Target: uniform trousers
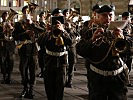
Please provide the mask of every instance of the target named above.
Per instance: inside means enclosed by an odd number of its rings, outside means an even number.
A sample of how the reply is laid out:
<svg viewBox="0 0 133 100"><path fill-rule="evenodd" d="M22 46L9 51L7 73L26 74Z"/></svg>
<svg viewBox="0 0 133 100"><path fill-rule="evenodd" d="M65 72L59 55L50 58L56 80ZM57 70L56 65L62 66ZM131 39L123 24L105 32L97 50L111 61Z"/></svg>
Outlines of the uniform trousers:
<svg viewBox="0 0 133 100"><path fill-rule="evenodd" d="M89 99L87 100L127 100L127 94L126 96L127 90L127 88L125 83L122 77L126 77L125 76L123 72L118 75L114 76L103 76L98 74L94 72L90 69L88 75L89 73L88 77L89 83L88 81L89 95Z"/></svg>
<svg viewBox="0 0 133 100"><path fill-rule="evenodd" d="M20 59L20 71L22 79L22 83L25 87L26 86L29 84L31 86L33 86L35 83L35 75L36 69L37 63L36 65L37 60L37 56L22 56L21 54Z"/></svg>
<svg viewBox="0 0 133 100"><path fill-rule="evenodd" d="M66 71L66 65L59 65L59 67L58 67L54 65L50 65L51 66L46 66L45 68L44 75L45 89L47 96L48 100L63 100L64 88L65 81ZM52 62L50 63L52 64Z"/></svg>

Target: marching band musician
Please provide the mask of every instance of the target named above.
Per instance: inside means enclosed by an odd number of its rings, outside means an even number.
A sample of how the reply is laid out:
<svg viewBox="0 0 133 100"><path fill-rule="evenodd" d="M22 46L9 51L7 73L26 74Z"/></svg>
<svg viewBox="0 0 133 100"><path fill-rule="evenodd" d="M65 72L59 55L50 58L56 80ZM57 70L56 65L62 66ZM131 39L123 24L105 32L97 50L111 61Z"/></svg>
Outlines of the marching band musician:
<svg viewBox="0 0 133 100"><path fill-rule="evenodd" d="M90 64L87 69L88 71L87 75L88 79L89 96L89 100L127 100L127 94L126 96L127 91L127 87L126 86L128 82L127 74L128 72L128 68L123 60L120 56L121 52L126 49L130 49L125 45L126 39L126 37L124 37L122 29L118 28L114 29L113 32L110 32L107 27L110 23L113 17L114 10L111 6L107 5L104 5L99 9L98 14L98 18L100 26L98 28L90 30L88 33L88 34L92 34L90 33L93 32L92 37L91 37L87 40L82 39L76 46L78 48L76 49L78 54L86 59L87 59L88 63ZM119 43L122 44L122 41L124 41L122 46L121 44L120 46Z"/></svg>
<svg viewBox="0 0 133 100"><path fill-rule="evenodd" d="M41 49L42 47L45 54L46 53L45 57L45 61L44 78L45 88L48 100L63 100L64 89L65 81L66 71L67 61L67 57L68 55L66 50L66 46L71 45L72 42L70 37L68 33L65 30L63 25L64 24L59 21L55 19L55 24L52 23L52 28L51 32L46 33L43 40ZM57 8L52 11L52 16L58 16L56 17L63 16L63 15L60 9L58 8Z"/></svg>
<svg viewBox="0 0 133 100"><path fill-rule="evenodd" d="M66 20L65 21L65 29L70 36L72 40L72 44L68 47L67 46L68 54L68 64L67 73L67 77L65 87L73 88L72 87L72 81L74 74L75 62L76 64L77 58L76 50L75 46L78 41L79 41L80 37L80 35L74 31L76 29L73 29L72 25L71 27L71 22L66 19L69 17L69 13L68 9L64 9L66 10L63 10L63 14Z"/></svg>
<svg viewBox="0 0 133 100"><path fill-rule="evenodd" d="M37 24L34 24L31 18L30 14L28 14L27 10L29 9L28 6L24 6L22 9L23 16L22 20L19 20L21 21L15 23L15 28L13 34L16 41L18 41L19 45L16 47L18 47L18 51L20 58L20 63L19 67L21 75L22 80L23 90L20 96L20 98L28 98L33 99L34 96L33 91L35 83L35 77L37 65L37 61L38 47L36 43L37 40L36 39L44 30L36 25Z"/></svg>
<svg viewBox="0 0 133 100"><path fill-rule="evenodd" d="M40 49L38 52L38 60L39 66L41 70L41 71L38 75L37 73L37 77L43 78L43 74L44 64L44 55L41 48ZM45 17L45 12L41 12L39 15L39 26L46 30L46 26L45 19L46 15ZM38 44L41 45L42 39L44 35L41 35L38 40Z"/></svg>
<svg viewBox="0 0 133 100"><path fill-rule="evenodd" d="M123 28L123 33L126 37L131 38L132 38L132 30L133 32L131 22L131 16L130 12L123 12L122 15L122 20L126 20L127 22L127 23L124 29ZM125 56L124 57L126 61L127 66L129 69L129 74L131 72L132 66L132 54L131 50L128 50L125 55L125 53L121 56ZM130 81L129 79L129 84L126 86L131 87L133 87L133 86ZM133 39L129 40L129 42L131 46L129 47L132 47L132 40Z"/></svg>
<svg viewBox="0 0 133 100"><path fill-rule="evenodd" d="M13 70L14 62L14 58L13 58L15 47L15 43L13 39L10 40L9 38L9 40L5 38L6 34L12 35L10 34L12 34L11 32L13 31L13 27L11 23L10 22L9 20L7 23L7 19L9 16L8 12L4 12L3 11L2 16L3 21L1 25L2 25L0 29L0 61L1 71L3 75L3 79L2 83L5 84L10 84L11 82L11 74ZM10 38L9 35L8 37Z"/></svg>
<svg viewBox="0 0 133 100"><path fill-rule="evenodd" d="M84 23L83 27L80 31L81 39L84 39L85 41L89 40L92 36L93 32L89 32L91 28L92 29L97 27L98 17L98 13L97 12L100 8L100 6L101 5L97 4L93 6L92 11L92 18L89 20L85 22ZM88 69L90 65L89 61L86 59L85 60L85 66L87 70L87 79L89 77L88 74L89 70Z"/></svg>
<svg viewBox="0 0 133 100"><path fill-rule="evenodd" d="M68 9L64 9L63 12L63 14L65 18L65 20L70 20L69 17L70 13L69 15L69 10Z"/></svg>
<svg viewBox="0 0 133 100"><path fill-rule="evenodd" d="M45 28L45 19L46 15L45 17L45 12L41 12L39 15L39 25L43 28Z"/></svg>
<svg viewBox="0 0 133 100"><path fill-rule="evenodd" d="M88 32L89 28L96 27L96 23L98 22L97 18L98 16L96 15L98 15L97 11L100 9L100 5L98 4L97 4L93 6L92 11L92 18L89 20L85 22L84 21L84 26L83 27L80 31L81 37L85 39L88 39L86 38L91 37L91 34L88 34L86 37L86 35Z"/></svg>
<svg viewBox="0 0 133 100"><path fill-rule="evenodd" d="M127 20L127 24L125 28L123 29L124 33L124 35L128 35L131 36L132 34L131 19L131 15L130 12L123 12L122 15L122 20Z"/></svg>

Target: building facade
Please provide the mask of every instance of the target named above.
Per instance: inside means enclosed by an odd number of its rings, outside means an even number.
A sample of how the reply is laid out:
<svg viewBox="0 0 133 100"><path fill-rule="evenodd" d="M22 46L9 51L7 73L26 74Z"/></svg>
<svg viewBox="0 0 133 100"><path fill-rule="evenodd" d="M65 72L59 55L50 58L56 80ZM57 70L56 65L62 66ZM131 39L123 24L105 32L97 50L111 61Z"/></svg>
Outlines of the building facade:
<svg viewBox="0 0 133 100"><path fill-rule="evenodd" d="M66 8L75 7L79 7L80 9L81 16L82 14L84 16L89 15L90 16L92 12L92 10L91 10L93 6L97 3L99 3L101 5L107 4L111 4L115 5L116 11L116 15L119 15L123 13L121 12L128 11L128 7L130 0L61 0L63 2L59 2L60 0L57 1L60 3L57 5L61 8Z"/></svg>
<svg viewBox="0 0 133 100"><path fill-rule="evenodd" d="M21 10L23 6L27 5L27 2L34 2L34 3L39 5L39 6L36 10L36 14L38 14L42 11L48 11L46 10L52 11L53 9L58 7L62 9L69 8L67 9L74 8L78 9L80 10L80 14L83 16L91 16L92 10L91 10L93 6L97 3L101 4L99 5L107 4L111 4L115 5L116 9L116 15L119 15L123 13L121 12L128 11L128 7L130 0L0 0L0 15L1 15L3 11L9 11L10 8L14 9L16 11L20 14L21 14Z"/></svg>

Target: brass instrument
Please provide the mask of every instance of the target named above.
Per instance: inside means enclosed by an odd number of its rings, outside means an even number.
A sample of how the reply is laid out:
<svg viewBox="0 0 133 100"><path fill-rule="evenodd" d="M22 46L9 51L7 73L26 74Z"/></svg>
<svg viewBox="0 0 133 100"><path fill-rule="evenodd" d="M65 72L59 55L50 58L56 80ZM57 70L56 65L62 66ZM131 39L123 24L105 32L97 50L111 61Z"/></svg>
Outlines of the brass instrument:
<svg viewBox="0 0 133 100"><path fill-rule="evenodd" d="M70 10L70 14L69 15L66 19L65 24L67 25L65 25L67 28L70 27L77 33L78 28L79 30L79 25L81 21L83 21L82 17L79 15L79 10L78 12L75 8L71 8ZM73 18L75 17L78 17L78 20L75 22L73 22Z"/></svg>
<svg viewBox="0 0 133 100"><path fill-rule="evenodd" d="M115 39L113 44L113 48L116 52L121 53L125 52L129 47L128 45L128 41L122 38L118 38L116 39ZM118 55L118 54L117 53L117 55Z"/></svg>
<svg viewBox="0 0 133 100"><path fill-rule="evenodd" d="M14 16L18 14L16 11L10 8L10 13L6 21L7 23L7 21L11 21L14 17Z"/></svg>
<svg viewBox="0 0 133 100"><path fill-rule="evenodd" d="M36 15L35 11L37 7L39 7L37 4L29 2L26 3L28 3L28 7L27 12L31 17L32 19L36 21Z"/></svg>
<svg viewBox="0 0 133 100"><path fill-rule="evenodd" d="M13 20L14 16L18 14L17 12L10 8L10 12L8 17L6 21L4 22L2 27L4 28L2 29L7 31L4 33L4 39L7 41L13 41L13 38L12 33L14 29L11 25L11 21Z"/></svg>
<svg viewBox="0 0 133 100"><path fill-rule="evenodd" d="M115 56L119 56L119 54L124 52L129 49L129 44L128 39L127 41L124 37L124 35L121 35L115 36L113 32L109 31L111 32L107 33L107 34L103 32L102 34L103 36L97 39L93 42L93 44L99 46L102 42L110 44L110 47L112 51L112 54ZM96 29L101 28L103 28L105 31L108 27L108 25L105 25L103 26L97 23L96 25L95 23L96 27L94 27L96 28L92 27L88 30L92 30L92 32Z"/></svg>
<svg viewBox="0 0 133 100"><path fill-rule="evenodd" d="M29 33L31 30L31 32L29 35L28 33L30 40L27 40L27 39L23 41L19 42L18 42L16 47L19 49L25 44L30 43L35 43L37 48L38 48L37 43L38 38L36 37L38 37L37 34L34 33L44 32L45 30L37 25L36 23L31 24L23 22L21 22L21 24L24 30L29 30Z"/></svg>
<svg viewBox="0 0 133 100"><path fill-rule="evenodd" d="M68 21L72 19L79 14L79 12L73 8L70 9L70 14L67 19Z"/></svg>
<svg viewBox="0 0 133 100"><path fill-rule="evenodd" d="M51 23L50 22L51 13L47 13L46 17L45 18L46 23L49 23L47 22Z"/></svg>
<svg viewBox="0 0 133 100"><path fill-rule="evenodd" d="M38 5L34 3L28 2L28 14L33 14L36 8L39 7Z"/></svg>

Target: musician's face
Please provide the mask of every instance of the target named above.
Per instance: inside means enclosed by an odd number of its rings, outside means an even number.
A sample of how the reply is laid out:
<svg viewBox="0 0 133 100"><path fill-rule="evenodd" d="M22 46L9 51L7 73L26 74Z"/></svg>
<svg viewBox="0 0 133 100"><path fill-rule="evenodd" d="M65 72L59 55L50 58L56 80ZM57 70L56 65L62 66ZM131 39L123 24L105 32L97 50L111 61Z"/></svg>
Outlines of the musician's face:
<svg viewBox="0 0 133 100"><path fill-rule="evenodd" d="M114 21L114 12L102 12L104 13L100 13L98 17L102 25L103 24L109 24L111 22L109 21Z"/></svg>
<svg viewBox="0 0 133 100"><path fill-rule="evenodd" d="M63 15L67 18L69 16L69 12L67 12Z"/></svg>
<svg viewBox="0 0 133 100"><path fill-rule="evenodd" d="M97 12L95 11L93 11L92 16L93 18L97 18Z"/></svg>
<svg viewBox="0 0 133 100"><path fill-rule="evenodd" d="M10 15L6 14L2 16L2 19L5 21L8 17Z"/></svg>
<svg viewBox="0 0 133 100"><path fill-rule="evenodd" d="M22 13L24 14L28 14L28 8L26 9L24 9Z"/></svg>
<svg viewBox="0 0 133 100"><path fill-rule="evenodd" d="M130 24L131 22L131 17L130 16L129 16L122 17L122 20L127 20Z"/></svg>

